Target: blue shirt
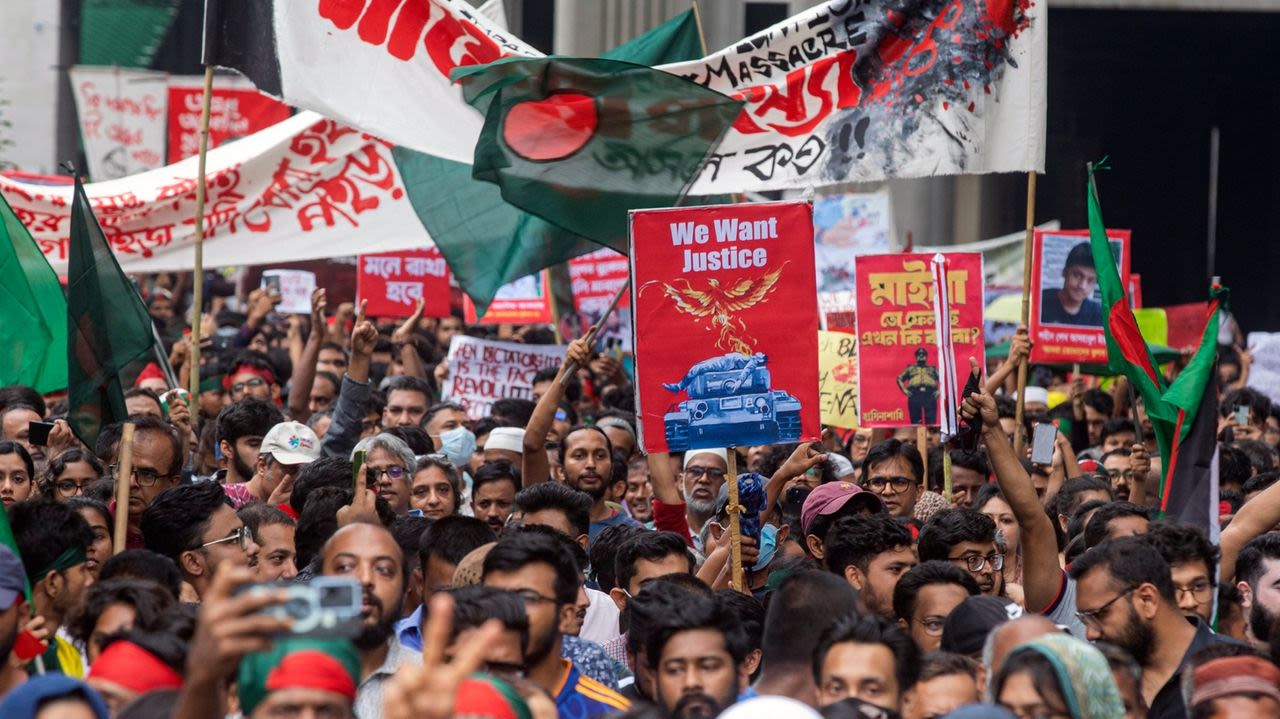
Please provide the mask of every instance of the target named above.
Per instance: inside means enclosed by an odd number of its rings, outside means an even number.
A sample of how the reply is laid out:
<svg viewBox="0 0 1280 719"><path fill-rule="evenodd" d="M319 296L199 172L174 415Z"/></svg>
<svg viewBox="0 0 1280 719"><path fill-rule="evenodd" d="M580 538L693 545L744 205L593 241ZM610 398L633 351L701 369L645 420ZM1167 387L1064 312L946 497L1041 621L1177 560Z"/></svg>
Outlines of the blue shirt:
<svg viewBox="0 0 1280 719"><path fill-rule="evenodd" d="M562 657L573 662L576 670L611 690L617 690L617 668L600 645L566 634L562 641ZM422 648L421 626L424 610L421 604L411 615L395 623L394 632L397 639L402 646L421 652Z"/></svg>
<svg viewBox="0 0 1280 719"><path fill-rule="evenodd" d="M555 694L555 698L559 719L594 719L616 715L624 712L630 708L629 701L615 691L580 673L571 660L564 660L565 674Z"/></svg>
<svg viewBox="0 0 1280 719"><path fill-rule="evenodd" d="M592 521L589 526L589 543L594 541L597 535L609 526L620 525L629 525L638 527L642 526L632 518L623 512L614 510L614 514L607 519L599 521Z"/></svg>

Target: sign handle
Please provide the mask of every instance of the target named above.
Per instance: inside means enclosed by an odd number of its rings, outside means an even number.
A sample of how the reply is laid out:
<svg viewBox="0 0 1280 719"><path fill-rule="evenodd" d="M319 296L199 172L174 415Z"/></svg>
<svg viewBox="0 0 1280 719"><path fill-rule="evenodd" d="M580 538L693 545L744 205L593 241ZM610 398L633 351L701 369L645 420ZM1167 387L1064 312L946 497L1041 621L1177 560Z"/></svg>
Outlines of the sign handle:
<svg viewBox="0 0 1280 719"><path fill-rule="evenodd" d="M116 511L114 519L114 533L113 554L119 554L126 549L128 518L129 493L132 476L132 448L136 425L132 422L124 422L119 446L118 471L115 481Z"/></svg>
<svg viewBox="0 0 1280 719"><path fill-rule="evenodd" d="M1027 174L1026 224L1024 248L1023 289L1021 309L1021 321L1024 326L1029 326L1030 304L1030 291L1032 267L1032 249L1034 233L1036 174L1034 171ZM1014 447L1015 453L1018 457L1022 457L1026 439L1024 425L1024 397L1027 384L1028 358L1023 358L1018 365Z"/></svg>
<svg viewBox="0 0 1280 719"><path fill-rule="evenodd" d="M746 591L744 584L744 571L742 558L740 514L743 508L740 504L737 467L737 458L736 449L732 446L727 448L727 460L728 500L726 508L729 514L730 526L731 572L734 588L738 591Z"/></svg>
<svg viewBox="0 0 1280 719"><path fill-rule="evenodd" d="M923 474L921 478L921 492L928 492L928 461L927 457L928 447L928 427L923 423L917 427L917 449L922 460Z"/></svg>
<svg viewBox="0 0 1280 719"><path fill-rule="evenodd" d="M609 317L615 310L622 297L629 290L630 282L629 279L621 285L605 311L584 337L589 345L594 343L596 337ZM576 362L569 361L560 384L567 387L579 368Z"/></svg>

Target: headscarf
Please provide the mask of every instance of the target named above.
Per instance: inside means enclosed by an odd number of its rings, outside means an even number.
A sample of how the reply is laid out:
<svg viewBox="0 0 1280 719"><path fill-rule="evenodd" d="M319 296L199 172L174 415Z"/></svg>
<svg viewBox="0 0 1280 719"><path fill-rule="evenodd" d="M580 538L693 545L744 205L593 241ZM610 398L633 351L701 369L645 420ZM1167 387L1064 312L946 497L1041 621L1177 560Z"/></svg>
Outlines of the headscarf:
<svg viewBox="0 0 1280 719"><path fill-rule="evenodd" d="M238 691L243 714L247 717L264 700L270 691L299 687L318 689L344 695L354 701L360 670L359 656L350 641L333 639L284 638L276 641L270 651L247 655L241 662L238 671Z"/></svg>
<svg viewBox="0 0 1280 719"><path fill-rule="evenodd" d="M0 703L0 717L7 719L34 719L42 705L51 701L66 697L82 698L90 707L96 719L109 719L109 713L106 705L102 698L84 682L59 674L48 674L34 676L8 693Z"/></svg>
<svg viewBox="0 0 1280 719"><path fill-rule="evenodd" d="M1046 658L1052 667L1068 710L1073 719L1111 719L1125 715L1124 705L1105 656L1090 644L1064 634L1043 636L1015 647L1005 661L1005 668L1018 655L1024 652L1036 653Z"/></svg>

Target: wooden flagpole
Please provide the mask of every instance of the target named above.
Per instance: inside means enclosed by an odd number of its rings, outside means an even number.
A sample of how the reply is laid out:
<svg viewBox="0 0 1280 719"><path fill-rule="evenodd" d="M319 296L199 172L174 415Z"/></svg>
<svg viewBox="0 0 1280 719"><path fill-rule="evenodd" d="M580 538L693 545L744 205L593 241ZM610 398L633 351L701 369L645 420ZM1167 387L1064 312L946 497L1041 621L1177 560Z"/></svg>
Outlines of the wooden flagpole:
<svg viewBox="0 0 1280 719"><path fill-rule="evenodd" d="M136 425L132 422L125 422L122 427L122 431L118 455L118 468L115 479L116 511L114 521L113 554L118 554L124 551L126 547L130 484L132 480L132 448Z"/></svg>
<svg viewBox="0 0 1280 719"><path fill-rule="evenodd" d="M1024 245L1023 291L1021 310L1021 321L1024 326L1029 326L1030 304L1030 293L1032 266L1032 248L1035 225L1035 198L1037 174L1033 171L1027 174L1026 222ZM1014 449L1017 456L1022 458L1026 440L1024 425L1025 390L1027 385L1028 359L1024 357L1019 363L1017 377L1017 390L1015 414L1015 428Z"/></svg>
<svg viewBox="0 0 1280 719"><path fill-rule="evenodd" d="M740 513L742 509L740 503L738 481L736 448L731 446L727 448L727 504L726 509L729 515L730 523L730 543L731 573L734 590L741 592L749 592L749 588L744 587L744 569L742 559L742 555Z"/></svg>
<svg viewBox="0 0 1280 719"><path fill-rule="evenodd" d="M200 374L200 348L203 311L203 256L204 210L207 193L206 162L208 145L212 88L214 72L213 64L208 64L205 69L199 136L196 197L193 280L193 309L191 338L189 388L190 400L193 404L199 396Z"/></svg>

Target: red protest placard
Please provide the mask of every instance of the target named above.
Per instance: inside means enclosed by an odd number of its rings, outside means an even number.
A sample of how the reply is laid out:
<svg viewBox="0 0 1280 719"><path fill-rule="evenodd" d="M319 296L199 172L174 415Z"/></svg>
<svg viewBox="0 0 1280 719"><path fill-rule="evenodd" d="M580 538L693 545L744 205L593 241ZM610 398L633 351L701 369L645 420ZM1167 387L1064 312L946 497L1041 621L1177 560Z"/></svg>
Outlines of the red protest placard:
<svg viewBox="0 0 1280 719"><path fill-rule="evenodd" d="M813 249L812 207L802 201L633 211L630 218L631 268L635 334L636 380L643 447L650 452L681 451L696 448L754 445L814 440L820 435L819 423L816 282Z"/></svg>
<svg viewBox="0 0 1280 719"><path fill-rule="evenodd" d="M215 77L211 102L209 148L213 149L228 141L249 135L289 118L292 114L289 106L259 91L245 79L232 77ZM198 153L199 128L202 106L203 76L170 77L168 95L168 162L173 163Z"/></svg>
<svg viewBox="0 0 1280 719"><path fill-rule="evenodd" d="M608 248L603 248L589 254L574 258L569 261L569 268L575 311L590 318L589 324L593 323L608 306L617 292L629 278L628 257ZM626 309L631 305L628 292L618 303L618 309Z"/></svg>
<svg viewBox="0 0 1280 719"><path fill-rule="evenodd" d="M874 427L898 427L922 424L937 426L940 406L936 325L933 279L929 254L866 255L856 258L859 414L860 425ZM984 362L983 325L983 269L981 253L948 253L946 274L950 304L951 335L956 361L957 387L963 387L970 371L968 357Z"/></svg>
<svg viewBox="0 0 1280 719"><path fill-rule="evenodd" d="M426 249L363 255L358 256L357 277L357 302L365 299L368 303L366 312L369 317L408 317L413 313L418 299L424 299L424 317L447 317L450 313L450 296L448 267L438 248L432 247Z"/></svg>
<svg viewBox="0 0 1280 719"><path fill-rule="evenodd" d="M521 278L501 287L482 318L478 318L475 305L469 297L464 297L465 322L469 324L528 324L552 322L550 282L549 275L545 270L538 273Z"/></svg>
<svg viewBox="0 0 1280 719"><path fill-rule="evenodd" d="M1033 342L1030 361L1036 363L1107 363L1107 354L1103 318L1106 309L1102 307L1090 246L1089 232L1085 230L1056 231L1036 230L1033 243L1033 268L1030 292L1030 336ZM1129 251L1130 231L1107 229L1108 237L1122 283L1126 284L1129 273Z"/></svg>

